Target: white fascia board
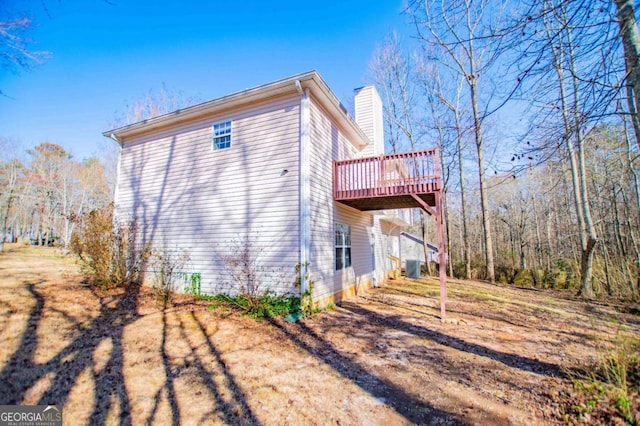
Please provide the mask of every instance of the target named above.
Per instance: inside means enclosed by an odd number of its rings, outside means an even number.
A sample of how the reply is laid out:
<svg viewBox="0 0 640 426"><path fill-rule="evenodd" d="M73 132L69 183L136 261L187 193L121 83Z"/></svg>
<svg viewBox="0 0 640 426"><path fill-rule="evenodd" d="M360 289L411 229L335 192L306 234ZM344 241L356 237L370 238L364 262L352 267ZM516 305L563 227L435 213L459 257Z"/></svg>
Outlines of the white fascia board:
<svg viewBox="0 0 640 426"><path fill-rule="evenodd" d="M303 90L309 89L314 98L333 116L337 123L356 147L363 148L368 142L367 138L321 77L315 70L304 73L235 93L139 122L104 132L103 136L118 140L122 144L132 137L172 127L204 117L219 114L229 110L260 102L277 97L297 93L296 81L299 81Z"/></svg>

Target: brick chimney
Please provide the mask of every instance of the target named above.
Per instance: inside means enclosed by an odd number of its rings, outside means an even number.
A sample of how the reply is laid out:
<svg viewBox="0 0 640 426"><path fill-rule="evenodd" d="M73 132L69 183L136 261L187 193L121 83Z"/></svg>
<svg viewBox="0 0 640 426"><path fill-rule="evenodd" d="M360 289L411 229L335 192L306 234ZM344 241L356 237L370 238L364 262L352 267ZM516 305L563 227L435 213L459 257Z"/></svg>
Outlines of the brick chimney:
<svg viewBox="0 0 640 426"><path fill-rule="evenodd" d="M384 141L383 112L382 101L377 91L374 86L366 86L361 88L355 89L354 104L355 102L355 121L363 131L365 135L369 138L370 142L359 154L360 157L376 156L384 154Z"/></svg>

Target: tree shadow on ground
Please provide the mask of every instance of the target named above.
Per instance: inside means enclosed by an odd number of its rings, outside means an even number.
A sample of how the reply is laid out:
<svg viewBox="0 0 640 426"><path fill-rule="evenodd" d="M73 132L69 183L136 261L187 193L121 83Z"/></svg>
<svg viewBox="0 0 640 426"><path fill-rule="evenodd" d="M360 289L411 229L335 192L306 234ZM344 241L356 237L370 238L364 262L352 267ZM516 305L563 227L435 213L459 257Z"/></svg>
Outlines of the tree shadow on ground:
<svg viewBox="0 0 640 426"><path fill-rule="evenodd" d="M177 361L189 360L186 364L189 368L195 369L196 375L206 388L213 399L213 408L202 415L201 422L206 421L208 416L218 416L225 424L242 425L259 425L260 423L249 406L245 395L226 365L221 353L213 343L202 322L193 311L186 314L186 318L177 318L178 324L173 326L169 323L167 311L163 308L162 315L162 328L161 351L162 363L166 380L163 386L159 388L154 397L154 406L151 414L147 419L147 425L164 420L157 416L158 410L165 392L172 414L172 425L181 424L182 420L181 410L178 401L175 382L180 376L185 364L180 365ZM175 333L180 334L180 340L187 343L188 352L178 359L170 354L170 347L176 344ZM218 378L224 382L220 386L213 378ZM229 397L225 398L226 393Z"/></svg>
<svg viewBox="0 0 640 426"><path fill-rule="evenodd" d="M42 339L54 339L59 336L46 336L39 338L37 331L42 318L48 312L46 295L32 284L24 285L36 302L31 310L20 343L0 373L0 382L6 386L0 390L0 395L5 404L22 404L28 390L40 381L52 375L53 377L37 402L40 405L64 405L80 375L86 371L93 375L95 396L90 424L101 424L105 422L108 411L108 405L116 401L120 409L122 424L130 424L128 414L132 408L124 384L122 335L124 327L139 318L137 314L137 303L139 288L134 286L118 295L105 299L92 290L93 295L100 300L99 314L87 327L75 322L74 329L79 334L73 340L46 362L38 363L35 358L37 348L44 343ZM97 371L93 357L94 350L103 340L109 340L112 345L111 353L104 367Z"/></svg>
<svg viewBox="0 0 640 426"><path fill-rule="evenodd" d="M120 424L132 424L132 410L139 396L126 386L125 346L124 329L145 316L139 313L141 294L148 290L137 286L103 292L82 286L62 288L46 284L40 288L41 283L26 282L22 285L34 302L28 313L23 332L15 349L0 371L0 400L3 404L18 405L28 400L35 404L64 406L78 385L89 375L92 382L92 390L84 389L87 405L92 403L87 420L89 424L103 424L113 421L114 416ZM212 409L199 420L206 422L213 416L228 424L259 424L244 395L207 332L204 323L193 313L181 312L181 316L174 316L171 325L165 309L151 314L162 316L160 353L161 365L153 365L153 373L159 366L164 372L164 381L153 398L153 408L142 422L147 424L162 423L182 424L192 414L184 400L180 401L175 382L180 375L179 359L169 350L181 340L188 343L190 358L199 380L204 383L214 402ZM53 306L55 295L65 291L77 292L76 297L97 299L96 315L83 322L66 312ZM50 339L64 338L70 334L75 336L44 362L37 361L46 351ZM44 321L53 321L51 314L63 318L68 327L53 327L50 322L46 327L51 335L43 336ZM104 342L108 342L111 349L105 357L98 360L94 351ZM159 407L165 401L168 408L159 416ZM217 377L222 377L222 383L213 380ZM33 389L39 390L34 400ZM94 309L84 305L83 309Z"/></svg>
<svg viewBox="0 0 640 426"><path fill-rule="evenodd" d="M433 329L429 329L416 325L407 322L397 315L383 315L353 303L342 303L341 308L358 315L365 317L369 323L378 324L391 329L400 330L415 336L428 339L438 344L478 356L488 358L510 367L551 377L567 378L567 371L557 364L538 360L515 354L498 351L482 345L464 340L438 331Z"/></svg>
<svg viewBox="0 0 640 426"><path fill-rule="evenodd" d="M269 323L278 330L292 342L302 350L326 363L345 378L349 380L374 397L384 402L412 423L419 424L436 424L459 425L465 424L462 420L421 400L415 395L409 394L407 390L384 378L378 376L350 357L341 353L326 340L302 322L291 324L285 324L279 320L270 318Z"/></svg>

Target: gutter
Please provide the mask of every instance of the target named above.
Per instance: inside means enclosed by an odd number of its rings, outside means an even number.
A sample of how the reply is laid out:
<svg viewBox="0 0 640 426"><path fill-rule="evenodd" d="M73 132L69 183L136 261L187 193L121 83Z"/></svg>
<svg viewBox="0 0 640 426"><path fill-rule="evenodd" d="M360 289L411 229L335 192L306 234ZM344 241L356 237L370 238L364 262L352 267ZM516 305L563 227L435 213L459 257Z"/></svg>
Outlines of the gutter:
<svg viewBox="0 0 640 426"><path fill-rule="evenodd" d="M315 98L319 105L328 111L336 120L339 125L358 149L362 149L368 143L368 139L349 114L319 74L315 70L304 73L258 86L185 108L101 133L106 137L113 139L112 134L122 144L133 138L171 128L190 122L213 117L221 113L268 101L270 99L281 96L295 95L296 91L301 94L307 91Z"/></svg>

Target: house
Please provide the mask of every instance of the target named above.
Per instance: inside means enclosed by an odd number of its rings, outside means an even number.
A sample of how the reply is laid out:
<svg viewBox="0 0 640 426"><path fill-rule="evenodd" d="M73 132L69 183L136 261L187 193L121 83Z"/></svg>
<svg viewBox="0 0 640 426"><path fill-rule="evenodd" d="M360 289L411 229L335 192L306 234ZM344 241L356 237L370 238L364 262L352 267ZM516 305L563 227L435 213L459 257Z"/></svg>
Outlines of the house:
<svg viewBox="0 0 640 426"><path fill-rule="evenodd" d="M259 284L259 291L299 294L309 290L315 303L321 304L351 296L361 288L378 284L385 278L388 238L399 236L404 220L393 209L421 207L438 214L440 179L436 150L384 156L382 101L373 86L356 89L354 120L317 72L311 71L249 89L103 133L121 144L115 200L117 218L135 223L137 244L188 254L189 260L184 267L187 274L198 275L202 293L236 293L240 287L234 277L239 271Z"/></svg>
<svg viewBox="0 0 640 426"><path fill-rule="evenodd" d="M425 263L424 239L405 231L401 231L398 239L400 258L403 262L409 259L419 260L421 263ZM438 246L432 242L427 241L428 259L429 262L438 263Z"/></svg>

